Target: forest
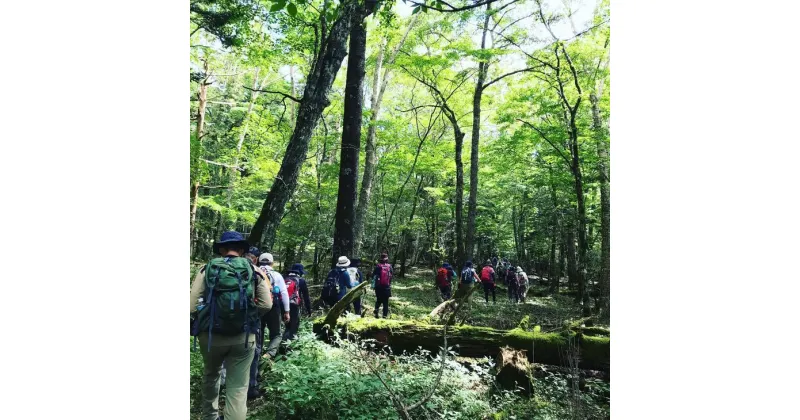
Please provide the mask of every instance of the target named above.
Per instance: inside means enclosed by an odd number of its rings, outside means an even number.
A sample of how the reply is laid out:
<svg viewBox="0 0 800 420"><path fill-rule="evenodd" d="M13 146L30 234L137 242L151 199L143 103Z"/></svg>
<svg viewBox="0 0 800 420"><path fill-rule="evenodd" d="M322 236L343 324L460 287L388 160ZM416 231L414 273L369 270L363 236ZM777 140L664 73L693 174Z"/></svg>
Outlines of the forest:
<svg viewBox="0 0 800 420"><path fill-rule="evenodd" d="M294 263L303 263L313 306L312 316L303 316L299 334L280 349L283 356L263 371L265 397L248 402L248 419L490 418L507 419L609 418L610 414L610 134L610 17L608 0L190 0L190 265L192 278L214 255L213 244L225 230L241 232L250 244L275 256L275 270L285 274ZM327 308L319 301L323 280L341 255L360 259L366 275L384 252L394 271L389 319L371 317L376 295L369 285L351 290L345 300L362 295L365 317L339 307ZM506 283L498 280L496 304L477 290L459 288L449 300L441 296L434 283L437 269L446 261L459 272L469 260L479 268L494 256L524 270L531 281L526 298L512 304ZM191 418L198 418L203 361L198 352L191 352Z"/></svg>

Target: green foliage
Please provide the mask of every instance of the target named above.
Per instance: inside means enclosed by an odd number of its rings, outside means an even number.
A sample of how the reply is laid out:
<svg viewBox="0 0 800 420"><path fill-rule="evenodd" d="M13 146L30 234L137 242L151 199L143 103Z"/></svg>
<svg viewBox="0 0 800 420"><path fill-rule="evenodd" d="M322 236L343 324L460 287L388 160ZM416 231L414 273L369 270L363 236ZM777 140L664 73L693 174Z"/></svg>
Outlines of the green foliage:
<svg viewBox="0 0 800 420"><path fill-rule="evenodd" d="M228 47L242 47L251 35L250 22L257 17L259 9L259 2L251 0L191 0L190 5L191 16L190 20L193 24L219 39L222 45Z"/></svg>

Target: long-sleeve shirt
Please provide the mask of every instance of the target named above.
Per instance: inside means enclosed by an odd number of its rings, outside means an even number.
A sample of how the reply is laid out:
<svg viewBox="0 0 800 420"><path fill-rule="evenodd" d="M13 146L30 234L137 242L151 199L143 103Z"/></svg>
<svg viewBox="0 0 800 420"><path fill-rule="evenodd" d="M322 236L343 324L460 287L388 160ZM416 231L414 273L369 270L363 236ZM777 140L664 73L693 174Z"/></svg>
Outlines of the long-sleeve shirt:
<svg viewBox="0 0 800 420"><path fill-rule="evenodd" d="M260 316L266 314L273 306L272 294L270 293L271 285L269 280L263 277L260 271L254 267L255 280L255 305ZM205 294L205 271L202 269L196 276L192 283L190 294L190 315L196 314L198 299ZM233 336L215 335L213 339L214 345L233 345L245 342L246 333L241 333ZM251 333L248 338L250 342L255 341L255 335ZM200 334L208 334L202 332Z"/></svg>
<svg viewBox="0 0 800 420"><path fill-rule="evenodd" d="M339 288L338 299L342 299L349 289L351 288L350 283L350 278L349 274L346 269L347 268L337 267L337 270L340 271L339 280Z"/></svg>
<svg viewBox="0 0 800 420"><path fill-rule="evenodd" d="M264 273L266 277L270 278L274 282L273 289L276 284L279 289L280 301L284 311L289 312L290 308L289 296L283 276L277 271L273 270L271 266L265 265L267 266L260 266L259 269Z"/></svg>

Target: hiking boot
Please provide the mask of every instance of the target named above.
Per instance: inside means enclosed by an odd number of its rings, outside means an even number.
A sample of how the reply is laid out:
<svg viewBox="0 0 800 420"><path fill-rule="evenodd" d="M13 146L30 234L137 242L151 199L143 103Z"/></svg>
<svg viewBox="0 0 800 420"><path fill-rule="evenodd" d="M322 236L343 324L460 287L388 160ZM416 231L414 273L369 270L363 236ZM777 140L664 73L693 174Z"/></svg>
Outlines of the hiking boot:
<svg viewBox="0 0 800 420"><path fill-rule="evenodd" d="M261 394L257 387L252 387L248 389L247 396L247 400L250 401L261 397Z"/></svg>
<svg viewBox="0 0 800 420"><path fill-rule="evenodd" d="M375 318L379 318L379 313L376 311L374 311L374 316Z"/></svg>

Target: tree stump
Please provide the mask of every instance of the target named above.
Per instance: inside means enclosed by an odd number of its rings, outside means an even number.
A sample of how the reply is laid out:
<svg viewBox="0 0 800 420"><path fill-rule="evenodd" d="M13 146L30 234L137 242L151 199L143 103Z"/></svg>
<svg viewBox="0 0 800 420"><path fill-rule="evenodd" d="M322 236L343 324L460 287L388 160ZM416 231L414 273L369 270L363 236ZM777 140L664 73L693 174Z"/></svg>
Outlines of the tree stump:
<svg viewBox="0 0 800 420"><path fill-rule="evenodd" d="M518 391L522 388L528 394L531 389L531 375L530 377L531 368L525 350L519 350L508 347L502 347L496 358L496 374L495 379L498 385L504 389Z"/></svg>

